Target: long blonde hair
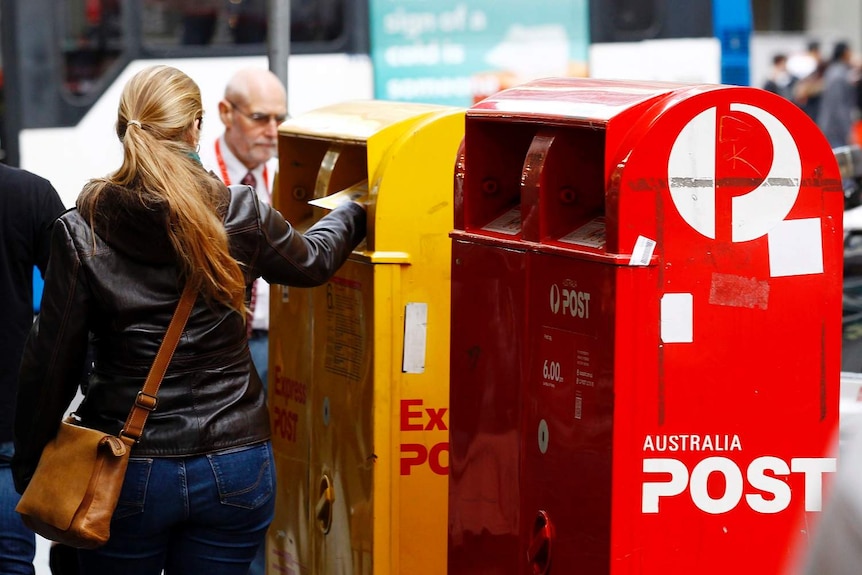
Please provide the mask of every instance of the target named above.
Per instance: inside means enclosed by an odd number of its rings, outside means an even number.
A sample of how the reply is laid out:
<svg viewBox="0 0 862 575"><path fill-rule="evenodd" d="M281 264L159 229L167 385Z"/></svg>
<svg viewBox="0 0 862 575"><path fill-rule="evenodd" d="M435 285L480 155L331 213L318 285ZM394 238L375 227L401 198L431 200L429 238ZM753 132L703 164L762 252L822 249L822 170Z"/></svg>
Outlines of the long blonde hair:
<svg viewBox="0 0 862 575"><path fill-rule="evenodd" d="M181 264L181 274L211 302L218 302L237 310L245 317L245 281L239 264L229 252L228 239L220 214L228 198L222 184L203 169L194 153L194 127L203 114L200 91L195 82L184 73L172 67L157 64L138 72L125 86L120 100L116 130L124 149L123 163L117 171L105 178L90 181L78 199L78 207L82 214L88 214L92 224L97 205L111 189L112 184L138 193L140 201L146 205L163 205L168 216L168 235Z"/></svg>

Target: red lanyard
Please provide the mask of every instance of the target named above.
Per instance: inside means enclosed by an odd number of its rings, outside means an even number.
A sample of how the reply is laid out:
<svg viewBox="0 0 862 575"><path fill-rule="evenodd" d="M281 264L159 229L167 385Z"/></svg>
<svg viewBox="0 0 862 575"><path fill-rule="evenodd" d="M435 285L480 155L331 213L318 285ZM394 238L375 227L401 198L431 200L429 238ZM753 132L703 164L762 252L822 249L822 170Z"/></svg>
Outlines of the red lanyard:
<svg viewBox="0 0 862 575"><path fill-rule="evenodd" d="M220 139L215 139L215 152L218 165L222 175L222 179L225 185L231 185L231 181L228 172L220 147ZM268 182L268 174L267 165L264 163L262 178L263 176L263 185L266 196L268 199L270 196Z"/></svg>

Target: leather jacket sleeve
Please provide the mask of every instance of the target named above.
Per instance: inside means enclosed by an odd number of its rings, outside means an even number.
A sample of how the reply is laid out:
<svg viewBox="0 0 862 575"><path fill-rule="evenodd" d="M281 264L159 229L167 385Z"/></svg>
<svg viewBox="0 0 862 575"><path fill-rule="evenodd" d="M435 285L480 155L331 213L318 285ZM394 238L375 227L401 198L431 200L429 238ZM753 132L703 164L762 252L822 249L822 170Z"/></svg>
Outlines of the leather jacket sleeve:
<svg viewBox="0 0 862 575"><path fill-rule="evenodd" d="M231 186L231 194L244 194L243 201L230 202L239 209L252 209L261 228L250 230L260 235L258 241L252 243L254 252L238 258L248 264L252 277L262 277L271 283L302 287L310 287L320 285L328 281L343 264L366 235L366 214L364 208L352 202L335 209L322 218L304 233L300 233L291 226L277 210L258 200L252 189L244 186Z"/></svg>
<svg viewBox="0 0 862 575"><path fill-rule="evenodd" d="M86 361L88 329L87 318L90 301L81 264L81 255L77 250L69 228L70 222L61 216L53 227L50 255L42 298L41 311L32 328L26 343L20 370L15 422L15 454L11 463L16 491L22 492L32 476L44 447L56 434L59 425L76 393Z"/></svg>

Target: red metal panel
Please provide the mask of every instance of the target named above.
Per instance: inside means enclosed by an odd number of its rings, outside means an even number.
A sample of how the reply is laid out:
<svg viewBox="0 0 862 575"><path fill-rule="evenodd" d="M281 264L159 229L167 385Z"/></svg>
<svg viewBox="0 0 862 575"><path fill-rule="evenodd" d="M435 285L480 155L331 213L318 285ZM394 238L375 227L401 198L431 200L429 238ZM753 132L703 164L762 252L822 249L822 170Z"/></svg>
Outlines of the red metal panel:
<svg viewBox="0 0 862 575"><path fill-rule="evenodd" d="M553 524L556 537L550 541L549 558L557 570L557 565L577 566L578 572L593 573L606 572L610 548L610 527L614 390L613 386L614 334L615 266L552 254L532 254L529 309L533 327L528 338L529 355L524 433L524 472L522 478L524 509L521 519L521 530L534 542L533 527L542 512ZM541 555L531 556L531 565L541 572Z"/></svg>
<svg viewBox="0 0 862 575"><path fill-rule="evenodd" d="M813 125L792 104L756 90L728 88L689 98L654 119L650 146L634 145L620 174L619 246L634 246L639 235L655 239L661 279L656 299L680 295L690 297L691 341L658 341L658 372L637 374L632 384L655 391L649 403L630 403L619 393L616 420L633 420L632 437L615 437L614 526L614 540L613 573L671 573L780 572L791 559L797 536L816 522L823 487L834 469L829 445L838 422L838 384L840 360L841 219L843 200L833 154ZM674 172L681 153L690 154L682 166L712 159L714 167L696 175L702 182L677 188L673 179L692 176ZM691 210L692 201L679 195L681 189L715 205L712 223L702 221L709 210ZM714 200L698 191L709 187L714 182ZM678 147L681 138L689 138L684 152ZM755 194L762 194L757 203L744 203ZM621 324L620 330L636 330L636 326Z"/></svg>
<svg viewBox="0 0 862 575"><path fill-rule="evenodd" d="M525 253L497 245L474 244L456 240L453 245L452 289L453 297L452 317L457 319L457 329L453 323L451 340L449 522L449 575L471 575L481 571L503 573L519 564L524 554L523 543L519 541L520 483L520 464L523 393L521 385L524 370L526 269Z"/></svg>

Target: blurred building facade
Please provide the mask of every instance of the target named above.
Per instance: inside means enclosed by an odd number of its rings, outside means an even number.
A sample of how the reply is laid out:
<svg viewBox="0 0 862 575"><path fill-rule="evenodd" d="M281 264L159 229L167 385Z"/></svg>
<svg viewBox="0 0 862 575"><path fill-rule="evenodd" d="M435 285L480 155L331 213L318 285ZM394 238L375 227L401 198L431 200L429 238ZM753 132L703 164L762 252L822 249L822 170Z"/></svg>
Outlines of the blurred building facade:
<svg viewBox="0 0 862 575"><path fill-rule="evenodd" d="M862 50L862 3L857 0L753 0L752 4L755 30L759 32L773 31L778 32L800 32L813 37L821 38L826 44L839 38L848 40L856 52Z"/></svg>

